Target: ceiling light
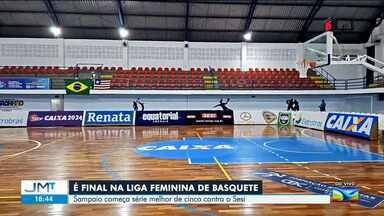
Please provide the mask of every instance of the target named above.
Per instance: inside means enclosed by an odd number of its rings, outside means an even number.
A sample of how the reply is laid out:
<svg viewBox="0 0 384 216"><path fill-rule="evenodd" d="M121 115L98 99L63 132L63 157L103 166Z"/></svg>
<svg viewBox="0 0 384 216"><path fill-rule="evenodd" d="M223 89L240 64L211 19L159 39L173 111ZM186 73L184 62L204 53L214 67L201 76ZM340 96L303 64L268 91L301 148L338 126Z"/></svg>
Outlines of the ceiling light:
<svg viewBox="0 0 384 216"><path fill-rule="evenodd" d="M60 27L55 26L51 26L49 29L52 34L56 37L60 36L62 32Z"/></svg>
<svg viewBox="0 0 384 216"><path fill-rule="evenodd" d="M122 27L120 28L119 29L119 33L121 38L126 38L129 34L128 30Z"/></svg>
<svg viewBox="0 0 384 216"><path fill-rule="evenodd" d="M252 32L246 32L243 36L243 37L246 41L250 41L252 38Z"/></svg>

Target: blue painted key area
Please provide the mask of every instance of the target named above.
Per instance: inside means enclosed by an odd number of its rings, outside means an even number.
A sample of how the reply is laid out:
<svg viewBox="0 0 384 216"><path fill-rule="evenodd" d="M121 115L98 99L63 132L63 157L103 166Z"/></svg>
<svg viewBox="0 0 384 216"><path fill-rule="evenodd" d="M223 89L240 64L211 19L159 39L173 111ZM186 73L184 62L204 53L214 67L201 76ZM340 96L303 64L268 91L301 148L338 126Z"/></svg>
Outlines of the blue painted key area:
<svg viewBox="0 0 384 216"><path fill-rule="evenodd" d="M134 150L139 154L148 157L152 157L168 159L184 159L194 164L204 164L215 163L213 157L216 157L220 162L229 164L252 163L277 163L306 162L310 163L317 162L355 162L384 161L384 155L373 153L339 144L308 137L293 137L204 137L202 138L188 137L181 140L172 140L152 142L139 146Z"/></svg>

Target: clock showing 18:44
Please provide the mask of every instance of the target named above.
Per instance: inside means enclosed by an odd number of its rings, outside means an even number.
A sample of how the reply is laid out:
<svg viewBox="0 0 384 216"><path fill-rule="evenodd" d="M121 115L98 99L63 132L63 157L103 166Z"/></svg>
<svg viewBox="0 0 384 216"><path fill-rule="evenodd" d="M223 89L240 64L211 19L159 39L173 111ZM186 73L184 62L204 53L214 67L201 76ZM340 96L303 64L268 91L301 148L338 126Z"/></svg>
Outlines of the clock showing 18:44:
<svg viewBox="0 0 384 216"><path fill-rule="evenodd" d="M51 195L36 195L34 201L35 199L35 203L37 204L41 203L41 204L45 203L49 204L50 203L54 203L54 197Z"/></svg>

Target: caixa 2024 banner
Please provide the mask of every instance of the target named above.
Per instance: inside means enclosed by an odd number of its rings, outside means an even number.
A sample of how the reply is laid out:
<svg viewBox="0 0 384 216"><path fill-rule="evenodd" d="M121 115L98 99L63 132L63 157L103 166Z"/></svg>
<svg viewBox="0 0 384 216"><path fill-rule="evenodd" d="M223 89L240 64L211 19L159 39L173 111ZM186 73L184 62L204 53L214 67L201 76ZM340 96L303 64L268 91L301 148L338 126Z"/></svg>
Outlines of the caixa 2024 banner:
<svg viewBox="0 0 384 216"><path fill-rule="evenodd" d="M361 137L374 140L377 139L378 133L378 116L372 115L351 114L349 113L329 113L327 119L325 126L325 130L328 131L336 132L349 135Z"/></svg>
<svg viewBox="0 0 384 216"><path fill-rule="evenodd" d="M27 126L30 127L42 127L47 126L45 127L56 126L82 126L83 116L84 111L31 111L30 113L29 111Z"/></svg>

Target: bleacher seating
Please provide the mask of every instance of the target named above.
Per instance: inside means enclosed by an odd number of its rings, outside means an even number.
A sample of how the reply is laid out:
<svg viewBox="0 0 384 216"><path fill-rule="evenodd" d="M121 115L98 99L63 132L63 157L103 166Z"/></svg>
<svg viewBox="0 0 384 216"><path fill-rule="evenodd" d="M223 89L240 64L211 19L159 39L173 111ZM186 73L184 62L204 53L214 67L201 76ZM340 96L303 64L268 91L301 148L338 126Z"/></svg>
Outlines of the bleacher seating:
<svg viewBox="0 0 384 216"><path fill-rule="evenodd" d="M63 88L64 79L68 79L76 77L85 78L91 78L90 72L95 72L99 73L108 72L112 74L111 83L111 88L118 89L205 89L203 76L217 76L218 80L217 88L222 89L320 89L322 87L309 78L299 78L299 72L294 69L260 68L251 68L247 71L242 71L238 68L219 68L213 74L201 68L192 68L188 71L177 68L134 67L130 69L124 69L121 67L70 67L64 68L48 66L47 67L37 66L5 66L0 68L0 76L43 76L50 77L58 85L53 85L54 88Z"/></svg>
<svg viewBox="0 0 384 216"><path fill-rule="evenodd" d="M308 78L299 78L299 72L294 69L267 69L263 68L259 69L254 69L250 68L248 72L242 72L238 70L234 70L218 69L218 76L221 89L316 89L320 88L310 79Z"/></svg>

